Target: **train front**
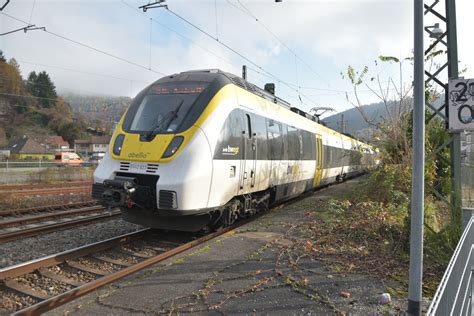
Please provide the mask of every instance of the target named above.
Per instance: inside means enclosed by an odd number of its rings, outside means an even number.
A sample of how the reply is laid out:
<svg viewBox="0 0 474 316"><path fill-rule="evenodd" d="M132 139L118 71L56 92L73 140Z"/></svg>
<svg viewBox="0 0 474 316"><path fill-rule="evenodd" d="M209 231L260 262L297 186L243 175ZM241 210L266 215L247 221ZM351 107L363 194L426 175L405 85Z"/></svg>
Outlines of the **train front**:
<svg viewBox="0 0 474 316"><path fill-rule="evenodd" d="M124 220L148 227L188 231L198 231L210 221L206 210L209 194L212 171L212 157L207 137L199 126L199 121L204 119L206 109L213 97L225 83L221 77L216 74L206 73L184 73L161 79L148 87L137 95L119 123L111 140L109 151L94 173L93 196L103 204L115 208L121 208Z"/></svg>

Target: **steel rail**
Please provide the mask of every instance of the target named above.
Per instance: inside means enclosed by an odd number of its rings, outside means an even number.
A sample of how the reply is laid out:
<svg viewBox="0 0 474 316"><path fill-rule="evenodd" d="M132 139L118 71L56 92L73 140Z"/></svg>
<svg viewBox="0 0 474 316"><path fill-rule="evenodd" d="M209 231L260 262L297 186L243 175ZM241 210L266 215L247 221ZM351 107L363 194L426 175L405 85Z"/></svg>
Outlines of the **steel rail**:
<svg viewBox="0 0 474 316"><path fill-rule="evenodd" d="M17 277L34 271L40 268L45 268L60 264L66 261L78 258L99 251L114 247L129 240L138 238L149 232L151 229L143 229L141 230L111 238L73 249L65 251L45 257L18 264L16 265L0 269L0 281L4 281L5 279Z"/></svg>
<svg viewBox="0 0 474 316"><path fill-rule="evenodd" d="M103 206L98 205L82 208L77 209L62 211L54 211L50 213L33 216L22 216L22 217L9 220L0 221L0 228L4 228L13 226L17 226L24 225L29 223L33 223L60 217L66 217L76 215L84 215L92 213L96 213L107 209Z"/></svg>
<svg viewBox="0 0 474 316"><path fill-rule="evenodd" d="M38 303L14 313L11 315L37 315L46 312L93 291L96 289L151 266L199 245L235 229L249 222L255 218L244 220L237 224L207 235L195 240L186 243L156 256L120 270L116 272L106 275L91 282L70 290L61 294L42 301Z"/></svg>
<svg viewBox="0 0 474 316"><path fill-rule="evenodd" d="M33 190L6 191L4 191L0 192L0 196L11 195L16 196L20 196L43 195L52 195L68 193L72 193L91 192L92 190L91 186L84 186L80 187L58 188L37 189Z"/></svg>
<svg viewBox="0 0 474 316"><path fill-rule="evenodd" d="M0 191L24 190L28 190L40 188L56 188L69 187L82 186L91 185L93 181L76 181L74 182L55 183L51 184L52 183L46 184L20 184L4 185L0 185Z"/></svg>
<svg viewBox="0 0 474 316"><path fill-rule="evenodd" d="M50 232L57 231L61 229L70 227L82 224L87 224L108 219L116 218L120 216L120 210L115 210L113 211L102 214L91 216L84 218L74 219L38 226L13 231L0 234L0 243L8 242L20 237L29 237L44 233Z"/></svg>
<svg viewBox="0 0 474 316"><path fill-rule="evenodd" d="M0 216L13 216L30 213L35 213L46 212L57 211L67 209L84 207L88 207L97 205L97 201L91 199L90 201L71 204L59 204L42 206L29 208L22 208L7 210L0 211Z"/></svg>
<svg viewBox="0 0 474 316"><path fill-rule="evenodd" d="M88 283L84 284L58 295L42 300L35 304L11 314L14 315L36 315L44 313L91 292L99 288L165 260L238 228L262 216L266 212L261 212L250 218L243 219L231 226L178 246L172 249L117 271L103 276ZM41 268L54 266L69 260L92 254L92 253L108 249L116 245L119 241L126 242L126 238L131 237L136 234L146 233L150 230L148 228L138 232L125 235L94 244L47 257L0 270L0 281L2 281L36 271ZM314 191L310 191L299 196L277 204L272 209L279 209L304 199L314 194ZM330 185L317 190L322 191Z"/></svg>

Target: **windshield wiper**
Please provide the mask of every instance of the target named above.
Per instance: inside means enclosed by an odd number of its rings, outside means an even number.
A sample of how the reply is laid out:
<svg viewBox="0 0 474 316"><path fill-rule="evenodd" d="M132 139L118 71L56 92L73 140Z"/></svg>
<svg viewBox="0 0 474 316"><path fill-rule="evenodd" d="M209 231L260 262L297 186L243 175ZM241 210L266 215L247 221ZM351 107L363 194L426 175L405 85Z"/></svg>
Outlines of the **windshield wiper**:
<svg viewBox="0 0 474 316"><path fill-rule="evenodd" d="M177 114L179 111L181 107L184 102L184 98L175 110L170 111L164 115L162 119L160 119L150 131L146 134L145 135L145 139L149 141L150 141L152 137L154 134L159 132L168 128L172 121L177 118ZM164 123L168 120L167 125L166 123L166 127Z"/></svg>

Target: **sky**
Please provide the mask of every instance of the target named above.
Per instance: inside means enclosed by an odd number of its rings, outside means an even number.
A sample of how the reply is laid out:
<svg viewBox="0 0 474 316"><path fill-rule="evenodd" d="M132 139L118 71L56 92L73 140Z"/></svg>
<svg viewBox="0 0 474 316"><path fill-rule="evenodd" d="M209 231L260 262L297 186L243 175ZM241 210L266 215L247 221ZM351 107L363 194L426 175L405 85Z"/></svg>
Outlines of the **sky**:
<svg viewBox="0 0 474 316"><path fill-rule="evenodd" d="M408 58L413 52L413 0L285 0L279 3L269 0L166 0L169 10L158 8L144 12L137 8L150 0L61 0L12 0L0 14L0 34L33 24L46 30L22 31L0 36L0 48L8 59L14 57L20 65L23 77L32 71L47 70L60 93L73 92L87 94L100 94L132 97L150 83L166 75L194 69L218 68L239 75L243 64L248 65L248 80L262 88L266 82L276 83L276 95L307 111L314 107L330 107L338 112L350 108L356 101L352 86L346 74L349 66L358 71L368 67L365 84L358 87L358 97L363 104L379 101L377 95L369 89L378 89L378 80L393 98L397 91L410 89L413 66ZM461 68L467 69L463 77L474 78L474 43L470 30L470 12L474 12L474 0L457 0L458 51ZM402 64L376 61L380 55L398 57ZM427 15L425 26L440 22ZM425 46L429 45L429 38L425 37ZM442 4L436 7L443 13ZM7 0L0 0L1 7Z"/></svg>

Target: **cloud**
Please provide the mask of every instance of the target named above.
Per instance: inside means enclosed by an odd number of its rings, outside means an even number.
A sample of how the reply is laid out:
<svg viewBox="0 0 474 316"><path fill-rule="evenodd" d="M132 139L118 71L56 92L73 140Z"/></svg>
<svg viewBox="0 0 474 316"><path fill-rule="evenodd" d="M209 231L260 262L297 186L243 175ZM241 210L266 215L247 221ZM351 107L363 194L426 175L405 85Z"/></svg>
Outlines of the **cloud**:
<svg viewBox="0 0 474 316"><path fill-rule="evenodd" d="M242 64L249 66L249 78L260 85L270 81L277 82L277 93L287 95L289 100L299 105L298 93L264 72L266 71L293 85L344 91L351 87L339 75L349 64L360 70L365 65L373 66L373 60L381 55L407 56L411 54L413 43L412 1L406 0L378 1L374 0L358 1L353 0L295 1L286 0L282 2L240 0L246 9L235 0L217 0L217 16L214 1L169 0L167 5L179 14L249 59L244 59L163 9L153 9L144 14L127 7L122 1L65 1L37 0L32 14L33 0L10 2L5 12L19 18L33 23L52 31L143 66L138 67L41 31L22 32L0 37L0 44L6 56L19 59L24 75L33 70L47 70L60 90L75 90L85 93L97 93L132 96L147 84L162 76L149 71L149 67L161 73L170 74L191 69L220 68L240 75ZM472 12L474 7L470 0L459 0L458 5L459 56L470 70L474 71L474 61L471 52L474 47L468 33L469 15L460 12ZM307 110L315 103L322 105L332 105L339 109L350 106L341 92L308 90L300 89L300 94L318 95L304 106ZM0 14L0 25L2 32L25 26ZM104 77L33 65L27 62L70 68L85 72L103 74L117 78ZM378 69L383 76L397 75L397 67L393 65ZM245 11L250 10L278 39L271 34ZM148 1L126 0L134 9ZM374 101L374 97L365 93L362 97L365 102ZM150 43L150 16L157 22L151 24L152 38ZM192 41L170 31L174 30ZM285 46L291 47L291 53ZM300 59L295 58L294 51Z"/></svg>

